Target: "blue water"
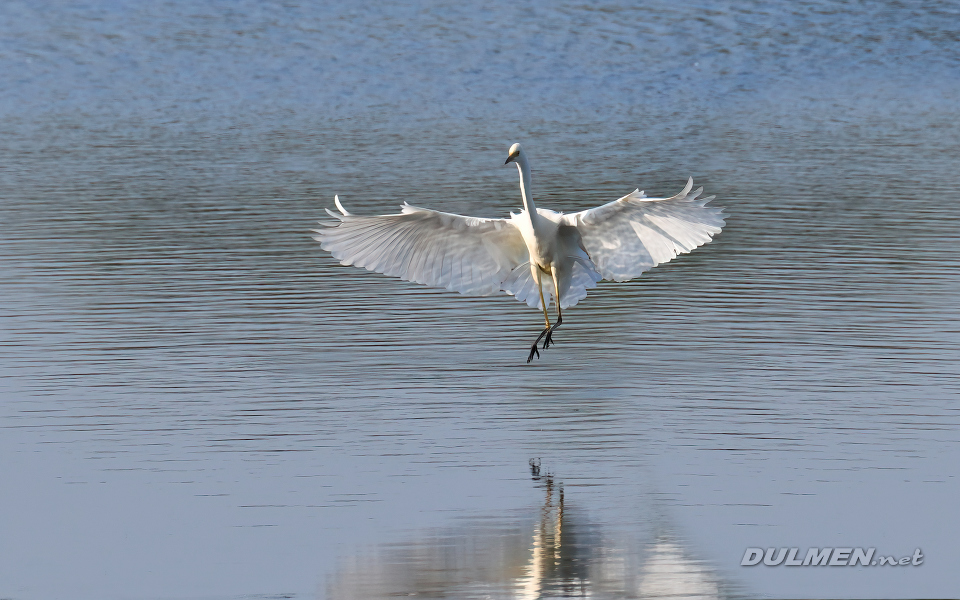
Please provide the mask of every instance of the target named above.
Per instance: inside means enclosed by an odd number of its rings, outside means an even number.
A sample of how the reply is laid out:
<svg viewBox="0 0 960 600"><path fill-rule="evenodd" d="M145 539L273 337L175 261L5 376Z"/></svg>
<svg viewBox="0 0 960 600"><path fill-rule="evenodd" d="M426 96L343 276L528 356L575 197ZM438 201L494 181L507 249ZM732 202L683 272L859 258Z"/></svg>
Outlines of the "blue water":
<svg viewBox="0 0 960 600"><path fill-rule="evenodd" d="M953 597L960 593L955 499L960 493L958 180L960 168L960 8L949 2L909 4L818 2L537 4L164 2L34 3L4 2L0 16L0 599L149 599L507 597ZM552 348L531 366L524 362L541 317L512 298L467 298L339 265L308 236L335 193L355 212L391 212L402 202L489 218L520 207L515 170L501 166L509 145L518 140L530 155L537 203L558 210L586 209L640 188L655 197L677 193L691 174L726 209L727 227L712 243L626 284L603 284L568 314ZM885 556L925 555L919 567L740 567L747 547L874 547Z"/></svg>

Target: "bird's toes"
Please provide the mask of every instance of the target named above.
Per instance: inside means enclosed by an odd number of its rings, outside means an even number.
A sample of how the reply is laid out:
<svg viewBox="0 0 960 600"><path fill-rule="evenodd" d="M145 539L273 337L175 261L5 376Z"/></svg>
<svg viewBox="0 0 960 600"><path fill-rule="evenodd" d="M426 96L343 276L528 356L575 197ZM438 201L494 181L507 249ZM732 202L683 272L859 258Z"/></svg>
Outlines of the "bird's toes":
<svg viewBox="0 0 960 600"><path fill-rule="evenodd" d="M554 343L552 339L552 331L549 331L546 336L543 344L542 349L547 349L550 345Z"/></svg>
<svg viewBox="0 0 960 600"><path fill-rule="evenodd" d="M537 344L534 344L531 349L529 356L528 355L527 363L531 362L535 354L536 354L537 358L541 357L540 356L539 353L537 346Z"/></svg>

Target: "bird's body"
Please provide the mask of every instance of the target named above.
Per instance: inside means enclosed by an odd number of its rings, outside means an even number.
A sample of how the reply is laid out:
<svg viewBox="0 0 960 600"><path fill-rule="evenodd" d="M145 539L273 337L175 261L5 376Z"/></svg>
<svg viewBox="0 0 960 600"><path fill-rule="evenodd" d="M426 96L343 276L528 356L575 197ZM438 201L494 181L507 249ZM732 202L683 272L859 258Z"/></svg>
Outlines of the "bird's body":
<svg viewBox="0 0 960 600"><path fill-rule="evenodd" d="M546 327L532 347L528 361L537 353L537 343L545 336L544 349L552 342L552 334L562 320L561 309L577 304L601 279L624 281L637 277L644 271L710 241L723 227L722 209L704 206L712 197L697 199L703 188L691 193L692 178L679 195L663 199L647 198L638 190L616 201L589 210L568 214L537 208L532 197L529 164L520 144L513 144L506 162L517 162L524 210L505 219L486 219L463 216L404 205L400 214L369 217L350 214L336 197L335 202L340 214L327 210L340 223L323 223L314 238L345 265L355 265L407 280L473 295L489 295L503 291L544 312ZM551 327L547 310L552 299L557 305L557 323Z"/></svg>

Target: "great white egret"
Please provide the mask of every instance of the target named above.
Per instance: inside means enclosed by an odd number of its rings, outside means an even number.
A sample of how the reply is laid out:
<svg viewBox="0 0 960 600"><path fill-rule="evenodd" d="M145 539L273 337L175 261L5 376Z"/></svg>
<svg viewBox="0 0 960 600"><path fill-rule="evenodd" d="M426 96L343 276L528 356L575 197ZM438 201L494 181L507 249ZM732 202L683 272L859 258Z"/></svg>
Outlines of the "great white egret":
<svg viewBox="0 0 960 600"><path fill-rule="evenodd" d="M680 193L668 198L647 198L640 190L596 208L568 214L537 208L531 195L531 178L528 160L519 142L512 145L504 165L513 162L518 166L523 210L507 219L475 218L421 208L404 203L399 214L364 216L350 214L335 195L335 205L341 214L325 209L339 223L322 223L314 238L344 265L353 265L414 282L471 295L484 296L504 292L543 311L546 326L532 346L527 361L539 356L538 343L543 339L543 350L553 343L552 334L562 323L562 309L576 305L602 279L623 282L637 277L646 270L711 241L725 223L720 208L705 206L714 196L700 198L702 187L692 192L692 177ZM557 302L557 320L551 327L548 310L551 301Z"/></svg>

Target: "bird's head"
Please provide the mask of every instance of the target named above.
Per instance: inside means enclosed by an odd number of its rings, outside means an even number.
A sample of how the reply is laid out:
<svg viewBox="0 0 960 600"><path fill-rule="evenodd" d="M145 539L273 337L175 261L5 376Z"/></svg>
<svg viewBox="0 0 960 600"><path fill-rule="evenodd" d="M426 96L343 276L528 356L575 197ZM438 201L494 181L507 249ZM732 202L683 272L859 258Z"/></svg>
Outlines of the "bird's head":
<svg viewBox="0 0 960 600"><path fill-rule="evenodd" d="M518 143L514 143L509 150L508 156L504 164L508 164L516 160L520 155L522 151L522 146Z"/></svg>

